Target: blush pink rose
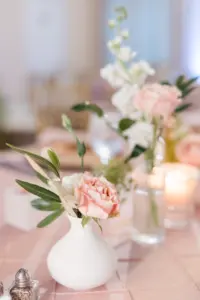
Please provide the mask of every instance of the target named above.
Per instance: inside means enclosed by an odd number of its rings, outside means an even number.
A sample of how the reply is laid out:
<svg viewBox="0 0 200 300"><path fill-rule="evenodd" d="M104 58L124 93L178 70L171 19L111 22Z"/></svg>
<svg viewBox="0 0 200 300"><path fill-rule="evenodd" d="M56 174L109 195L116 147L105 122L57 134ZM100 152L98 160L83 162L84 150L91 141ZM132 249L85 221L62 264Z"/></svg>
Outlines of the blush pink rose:
<svg viewBox="0 0 200 300"><path fill-rule="evenodd" d="M75 189L75 195L78 201L79 210L83 215L100 219L106 219L110 217L113 217L119 214L119 203L120 203L117 192L114 186L103 177L98 178L91 175L87 173L85 173L79 185Z"/></svg>
<svg viewBox="0 0 200 300"><path fill-rule="evenodd" d="M137 109L142 112L148 116L153 117L163 117L164 121L167 121L172 114L175 109L181 102L180 95L181 97L181 92L174 86L163 85L155 83L153 84L148 84L144 85L144 87L135 94L134 99L134 104Z"/></svg>
<svg viewBox="0 0 200 300"><path fill-rule="evenodd" d="M176 147L176 155L179 161L185 163L190 164L197 167L200 167L200 135L193 133L195 134L191 134L186 137L181 141L180 141Z"/></svg>

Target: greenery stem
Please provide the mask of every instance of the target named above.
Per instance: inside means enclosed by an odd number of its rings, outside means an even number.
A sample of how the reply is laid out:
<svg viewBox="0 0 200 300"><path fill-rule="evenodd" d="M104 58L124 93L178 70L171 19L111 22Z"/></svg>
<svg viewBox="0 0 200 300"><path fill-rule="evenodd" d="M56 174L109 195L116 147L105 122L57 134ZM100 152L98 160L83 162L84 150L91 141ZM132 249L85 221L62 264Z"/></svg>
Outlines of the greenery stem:
<svg viewBox="0 0 200 300"><path fill-rule="evenodd" d="M144 153L145 157L147 170L148 174L152 173L154 166L155 168L156 154L156 148L158 136L158 130L159 128L158 123L156 119L153 119L153 138L151 147ZM158 215L158 211L156 203L155 204L154 194L151 188L152 187L149 187L148 192L150 203L151 215L155 226L158 226L159 224Z"/></svg>

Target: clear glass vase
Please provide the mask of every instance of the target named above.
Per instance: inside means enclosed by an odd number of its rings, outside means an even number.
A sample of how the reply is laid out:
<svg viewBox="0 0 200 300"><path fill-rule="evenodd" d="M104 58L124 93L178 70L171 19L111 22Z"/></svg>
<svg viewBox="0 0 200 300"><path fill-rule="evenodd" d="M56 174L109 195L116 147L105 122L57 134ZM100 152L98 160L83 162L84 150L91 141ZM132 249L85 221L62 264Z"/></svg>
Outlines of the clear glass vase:
<svg viewBox="0 0 200 300"><path fill-rule="evenodd" d="M134 191L133 198L133 219L132 240L138 243L143 244L158 244L164 241L165 234L164 223L165 213L164 188L164 178L163 174L159 173L157 174L147 174L147 181L142 185L137 186Z"/></svg>

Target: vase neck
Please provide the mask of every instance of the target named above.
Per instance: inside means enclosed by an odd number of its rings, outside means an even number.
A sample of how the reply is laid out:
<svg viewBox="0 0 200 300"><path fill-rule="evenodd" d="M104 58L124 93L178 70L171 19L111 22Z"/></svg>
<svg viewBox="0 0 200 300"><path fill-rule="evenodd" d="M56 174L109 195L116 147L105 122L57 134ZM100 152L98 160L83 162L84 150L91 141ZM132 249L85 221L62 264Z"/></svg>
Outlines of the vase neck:
<svg viewBox="0 0 200 300"><path fill-rule="evenodd" d="M69 216L68 216L70 223L70 231L75 231L84 232L88 231L87 232L92 230L92 228L91 224L88 224L83 227L82 224L82 220L81 218L77 218Z"/></svg>

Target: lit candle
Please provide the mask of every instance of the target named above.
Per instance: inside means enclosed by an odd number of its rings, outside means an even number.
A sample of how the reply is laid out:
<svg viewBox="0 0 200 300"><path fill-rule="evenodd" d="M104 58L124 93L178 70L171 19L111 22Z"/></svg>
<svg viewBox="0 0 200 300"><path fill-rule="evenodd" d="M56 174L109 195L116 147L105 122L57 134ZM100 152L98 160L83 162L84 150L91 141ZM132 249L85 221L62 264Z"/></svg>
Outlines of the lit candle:
<svg viewBox="0 0 200 300"><path fill-rule="evenodd" d="M165 198L166 200L168 205L181 205L186 204L191 201L191 198L195 188L197 182L198 174L198 170L194 167L187 165L175 163L173 164L165 164L164 167L165 172L166 170L165 187Z"/></svg>
<svg viewBox="0 0 200 300"><path fill-rule="evenodd" d="M192 216L193 208L193 195L197 182L199 174L198 169L192 166L178 163L172 163L170 164L164 164L163 169L165 173L165 197L167 209L166 214L165 222L165 226L169 228L179 229L184 228L188 225Z"/></svg>

